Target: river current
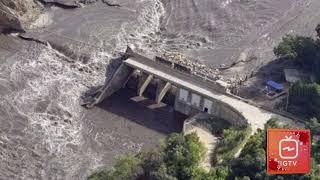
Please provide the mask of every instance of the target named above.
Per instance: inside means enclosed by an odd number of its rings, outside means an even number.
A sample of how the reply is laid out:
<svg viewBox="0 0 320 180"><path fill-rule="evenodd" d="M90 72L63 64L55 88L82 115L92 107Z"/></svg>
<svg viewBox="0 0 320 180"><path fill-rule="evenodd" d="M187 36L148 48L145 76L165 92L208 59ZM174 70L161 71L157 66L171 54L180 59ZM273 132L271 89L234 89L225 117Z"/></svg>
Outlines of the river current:
<svg viewBox="0 0 320 180"><path fill-rule="evenodd" d="M106 76L110 76L112 69L111 60L117 57L125 50L127 45L147 55L169 51L181 52L210 66L217 67L223 64L227 65L238 60L242 53L272 59L272 46L286 33L296 33L312 35L319 12L320 3L315 0L158 0L119 0L120 7L110 7L100 3L90 4L75 10L52 7L34 24L35 28L26 34L47 43L46 45L30 41L21 40L14 37L1 37L1 39L10 39L10 47L1 49L2 56L0 64L0 179L84 179L93 172L104 167L111 167L114 157L122 154L138 152L142 149L155 147L166 134L179 131L170 121L173 117L171 107L164 107L155 111L144 107L145 102L138 106L129 100L130 92L121 92L115 95L101 107L88 110L80 106L80 96L89 89L103 84ZM67 49L80 54L85 53L88 58L73 58L60 49Z"/></svg>

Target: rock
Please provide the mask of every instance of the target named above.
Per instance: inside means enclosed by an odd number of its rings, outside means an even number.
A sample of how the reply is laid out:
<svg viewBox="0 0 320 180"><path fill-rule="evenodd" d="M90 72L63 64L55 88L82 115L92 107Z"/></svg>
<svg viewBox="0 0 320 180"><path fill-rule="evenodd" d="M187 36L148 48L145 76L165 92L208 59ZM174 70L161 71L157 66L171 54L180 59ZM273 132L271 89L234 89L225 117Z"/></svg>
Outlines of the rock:
<svg viewBox="0 0 320 180"><path fill-rule="evenodd" d="M0 32L13 31L11 30L18 31L23 31L30 26L31 22L33 22L39 15L41 11L41 6L38 4L33 0L0 0Z"/></svg>

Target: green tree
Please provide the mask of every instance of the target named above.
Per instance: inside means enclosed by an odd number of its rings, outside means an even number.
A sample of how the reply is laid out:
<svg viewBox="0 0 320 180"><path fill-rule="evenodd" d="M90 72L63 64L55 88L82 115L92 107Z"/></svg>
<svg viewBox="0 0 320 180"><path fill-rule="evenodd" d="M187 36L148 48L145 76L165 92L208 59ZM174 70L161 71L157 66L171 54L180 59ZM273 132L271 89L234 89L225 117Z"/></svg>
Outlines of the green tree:
<svg viewBox="0 0 320 180"><path fill-rule="evenodd" d="M317 161L313 158L312 159L311 168L312 166L311 172L309 176L310 179L313 180L320 180L320 166L319 162L315 162Z"/></svg>
<svg viewBox="0 0 320 180"><path fill-rule="evenodd" d="M256 134L250 137L250 138L244 147L239 157L239 158L236 159L232 161L231 166L233 172L233 176L238 177L248 176L252 178L253 178L258 174L265 170L266 166L265 167L266 157L265 145L266 143L266 134L264 130L259 130L255 133Z"/></svg>
<svg viewBox="0 0 320 180"><path fill-rule="evenodd" d="M163 151L151 150L149 151L145 151L141 152L137 155L141 162L141 166L143 170L143 176L142 174L143 179L157 179L161 178L162 179L166 179L163 177L168 177L165 165L163 161Z"/></svg>
<svg viewBox="0 0 320 180"><path fill-rule="evenodd" d="M162 147L156 150L147 151L141 152L134 156L129 155L118 158L114 166L111 170L106 170L98 172L87 178L90 180L126 180L135 179L170 180L178 180L199 179L204 180L210 178L211 174L207 172L199 166L205 155L205 147L200 141L198 136L194 133L185 136L181 134L172 134L166 138ZM222 177L223 171L220 169L215 171Z"/></svg>
<svg viewBox="0 0 320 180"><path fill-rule="evenodd" d="M198 167L203 158L205 153L205 149L204 145L200 142L199 137L194 133L184 136L181 134L173 134L169 136L166 140L164 150L164 161L166 164L170 175L171 175L180 179L186 179L184 180L191 179L195 175Z"/></svg>
<svg viewBox="0 0 320 180"><path fill-rule="evenodd" d="M167 173L168 171L168 170L165 164L162 164L157 170L152 172L151 174L151 178L149 179L156 180L179 180L176 177L172 176Z"/></svg>
<svg viewBox="0 0 320 180"><path fill-rule="evenodd" d="M249 179L278 180L282 179L299 180L310 179L310 176L298 175L268 175L266 172L266 152L267 128L284 128L277 123L278 119L271 119L265 126L265 130L258 130L255 135L251 136L247 143L243 149L239 157L231 162L231 168L232 172L230 175L230 179Z"/></svg>
<svg viewBox="0 0 320 180"><path fill-rule="evenodd" d="M318 119L316 118L312 118L311 117L310 122L306 123L306 127L312 131L310 132L314 135L320 135L320 123Z"/></svg>
<svg viewBox="0 0 320 180"><path fill-rule="evenodd" d="M226 177L229 177L230 172L230 168L226 166L220 166L213 168L211 171L211 177L212 175L213 179L218 180L223 180L228 178Z"/></svg>
<svg viewBox="0 0 320 180"><path fill-rule="evenodd" d="M282 38L282 42L280 42L278 46L274 48L274 54L278 57L284 57L292 59L297 61L298 63L307 68L311 68L314 64L314 61L317 57L318 52L318 48L317 44L315 40L309 37L298 36L292 35L287 35Z"/></svg>
<svg viewBox="0 0 320 180"><path fill-rule="evenodd" d="M307 37L292 35L287 35L283 37L281 43L280 41L279 45L274 48L274 54L278 57L284 57L295 60L295 61L307 70L311 70L311 71L315 76L317 81L320 81L320 24L316 27L315 31L317 32L318 39L312 39L311 37Z"/></svg>
<svg viewBox="0 0 320 180"><path fill-rule="evenodd" d="M246 141L246 140L250 135L251 131L251 127L246 127L244 128L234 128L224 129L222 133L222 138L217 145L214 152L213 157L213 162L214 164L218 164L225 163L233 159L234 159L235 154L241 149Z"/></svg>
<svg viewBox="0 0 320 180"><path fill-rule="evenodd" d="M140 160L134 156L130 155L124 155L126 156L122 156L117 159L113 169L109 170L105 170L94 174L87 179L91 180L132 180L137 178L142 172L142 170L140 164Z"/></svg>
<svg viewBox="0 0 320 180"><path fill-rule="evenodd" d="M318 38L320 38L320 24L318 24L315 30L317 33Z"/></svg>
<svg viewBox="0 0 320 180"><path fill-rule="evenodd" d="M311 118L309 124L308 122L306 128L310 129L311 133L311 134L313 138L312 151L311 149L312 156L315 162L315 163L320 164L320 131L320 123L318 119L314 118Z"/></svg>
<svg viewBox="0 0 320 180"><path fill-rule="evenodd" d="M303 111L304 109L304 113L311 117L316 117L320 118L320 85L319 85L315 83L311 84L307 84L300 82L298 82L291 86L291 87L289 91L290 93L289 101L290 105L299 106Z"/></svg>

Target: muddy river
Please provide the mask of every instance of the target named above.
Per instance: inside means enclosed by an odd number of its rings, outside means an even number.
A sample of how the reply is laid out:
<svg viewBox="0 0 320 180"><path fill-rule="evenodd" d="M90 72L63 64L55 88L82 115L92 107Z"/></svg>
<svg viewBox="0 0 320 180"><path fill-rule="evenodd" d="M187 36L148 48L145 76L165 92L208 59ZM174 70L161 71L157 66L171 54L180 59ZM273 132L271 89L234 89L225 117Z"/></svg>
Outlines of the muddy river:
<svg viewBox="0 0 320 180"><path fill-rule="evenodd" d="M148 0L119 0L112 2L118 5L109 5L100 1L74 8L50 5L34 23L32 28L22 35L26 40L13 35L0 35L0 179L84 179L94 171L112 165L113 158L121 154L137 152L143 149L156 147L160 139L170 133L180 131L179 123L172 109L165 105L155 108L150 100L135 98L135 92L123 89L105 101L98 107L88 110L79 105L82 93L95 86L102 85L106 77L112 73L112 65L107 66L115 58L119 57L128 45L148 56L167 51L177 51L197 59L209 66L216 67L229 65L245 56L256 56L256 60L245 65L237 71L226 71L221 74L228 76L261 66L265 63L274 59L272 52L273 47L285 33L312 35L320 16L320 0Z"/></svg>

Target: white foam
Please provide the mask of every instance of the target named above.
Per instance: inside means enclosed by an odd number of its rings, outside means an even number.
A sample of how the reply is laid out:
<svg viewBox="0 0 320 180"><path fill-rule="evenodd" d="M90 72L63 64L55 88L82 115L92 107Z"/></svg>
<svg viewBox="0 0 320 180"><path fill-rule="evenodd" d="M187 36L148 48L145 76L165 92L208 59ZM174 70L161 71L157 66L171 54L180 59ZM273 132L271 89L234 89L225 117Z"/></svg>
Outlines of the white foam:
<svg viewBox="0 0 320 180"><path fill-rule="evenodd" d="M80 147L84 141L82 131L83 126L82 122L82 118L84 114L83 109L79 104L79 100L82 93L88 90L88 87L104 84L105 75L105 64L108 63L109 53L95 53L87 65L80 62L72 63L63 60L53 49L45 48L36 59L32 59L24 58L16 62L12 67L12 71L10 75L11 80L18 86L24 84L18 92L13 93L9 99L13 99L13 104L17 110L28 118L28 128L24 131L35 140L40 141L36 143L45 146L47 150L57 158L55 162L61 166L61 169L68 168L68 173L73 173L80 169L81 164L74 164L75 161L79 161L79 154L75 154L71 148L66 145L72 144ZM90 162L94 168L98 165L94 163L100 162L102 157L98 154L92 154L89 149L83 158L90 158ZM88 68L93 72L89 73L77 70L80 68ZM38 103L47 101L48 105L42 105L43 110L40 111ZM99 66L99 71L95 68Z"/></svg>
<svg viewBox="0 0 320 180"><path fill-rule="evenodd" d="M221 3L221 7L224 8L228 6L229 4L233 2L233 0L225 0Z"/></svg>
<svg viewBox="0 0 320 180"><path fill-rule="evenodd" d="M165 11L163 5L160 0L145 0L141 2L141 9L138 10L139 14L137 19L131 22L125 23L121 26L120 31L117 36L117 42L118 40L117 46L114 50L120 51L124 51L127 45L130 45L131 47L147 51L152 51L147 45L157 40L158 36L154 34L160 30L160 21L161 17L165 14Z"/></svg>
<svg viewBox="0 0 320 180"><path fill-rule="evenodd" d="M67 169L68 174L76 172L81 168L79 164L73 162L78 161L79 155L76 154L66 145L71 144L79 146L84 142L84 138L82 134L83 125L82 120L84 113L82 108L79 104L80 95L91 87L103 84L105 79L105 65L109 63L113 53L111 52L93 52L90 60L85 64L79 61L75 62L71 62L65 61L63 56L49 46L41 51L39 56L29 58L24 56L12 66L12 70L10 75L10 79L19 89L8 97L17 110L28 118L28 127L25 131L28 135L35 140L40 140L36 143L46 147L50 154L54 154L56 158L54 162L59 164L59 169ZM136 21L127 23L123 25L117 37L117 45L115 49L122 52L126 47L126 45L131 44L139 48L144 48L142 45L154 40L154 34L160 29L160 18L164 13L164 9L160 0L147 0L140 2L145 5L138 11L140 14ZM90 163L92 167L97 167L101 165L102 159L102 155L89 149L85 155L91 158ZM140 149L142 144L137 145L132 142L127 143L123 142L123 145L133 150ZM43 15L35 25L47 25L46 20L50 21L49 15ZM39 102L44 103L39 107ZM80 70L79 69L86 69L91 71ZM130 33L135 35L130 37Z"/></svg>
<svg viewBox="0 0 320 180"><path fill-rule="evenodd" d="M37 20L34 21L30 26L30 28L43 28L53 23L52 16L53 15L48 12L46 12L42 14L41 13Z"/></svg>

